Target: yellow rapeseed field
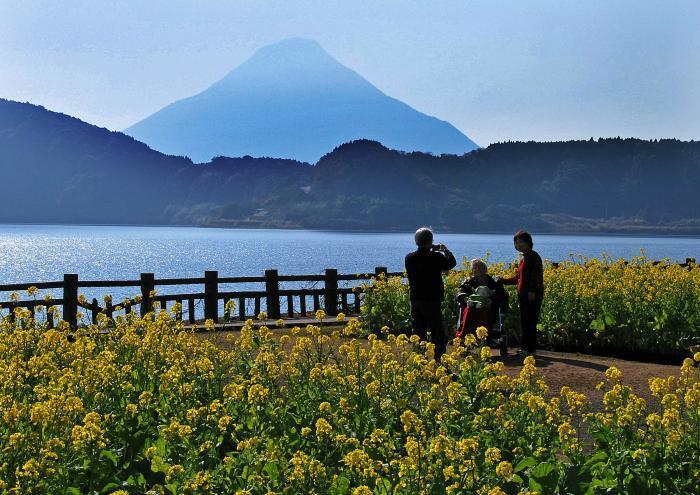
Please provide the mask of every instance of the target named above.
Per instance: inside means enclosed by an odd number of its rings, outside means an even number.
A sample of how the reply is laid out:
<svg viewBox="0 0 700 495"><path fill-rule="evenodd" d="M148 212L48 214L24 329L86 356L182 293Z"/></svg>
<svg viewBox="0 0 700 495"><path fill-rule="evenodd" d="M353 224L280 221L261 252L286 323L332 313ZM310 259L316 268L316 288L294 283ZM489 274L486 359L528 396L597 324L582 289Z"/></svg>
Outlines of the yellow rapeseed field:
<svg viewBox="0 0 700 495"><path fill-rule="evenodd" d="M679 376L649 382L662 405L653 411L627 387L617 368L607 370L603 405L591 409L586 397L567 388L553 394L538 376L533 358L527 358L518 377L509 378L477 337L469 337L436 364L431 346L404 335L358 338L362 325L353 318L331 336L312 325L277 338L267 327L256 329L250 320L240 333L230 333L228 346L217 346L189 332L167 311L100 319L68 340L66 324L53 329L32 319L28 311L17 308L15 321L5 318L0 333L0 493L17 494L397 494L700 493L700 354L684 362ZM554 284L559 274L548 272L548 283Z"/></svg>
<svg viewBox="0 0 700 495"><path fill-rule="evenodd" d="M692 343L700 344L700 266L693 264L686 268L665 260L659 264L641 255L630 260L597 259L578 256L554 266L546 261L544 273L545 292L538 333L541 344L560 350L635 352L650 354L685 354ZM408 287L400 277L381 277L365 287L368 291L363 312L366 332L386 326L394 331L410 331L410 311ZM470 276L466 259L460 268L445 275L446 298L443 304L443 314L453 332L458 308L453 298L462 280ZM511 309L508 314L507 327L512 334L519 335L519 316L515 294L511 292ZM517 267L500 263L489 265L489 273L495 276L512 276Z"/></svg>

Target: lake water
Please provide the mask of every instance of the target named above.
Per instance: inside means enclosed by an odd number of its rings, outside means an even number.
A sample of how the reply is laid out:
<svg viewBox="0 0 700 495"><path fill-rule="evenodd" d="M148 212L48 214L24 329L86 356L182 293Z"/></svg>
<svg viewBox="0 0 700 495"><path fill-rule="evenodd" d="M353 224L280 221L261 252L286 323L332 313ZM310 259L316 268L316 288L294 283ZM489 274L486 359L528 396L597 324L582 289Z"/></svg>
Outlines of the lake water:
<svg viewBox="0 0 700 495"><path fill-rule="evenodd" d="M292 230L258 230L175 227L18 225L0 225L0 284L62 280L64 273L78 273L81 279L138 279L140 272L153 272L157 278L202 277L205 270L218 270L221 276L240 276L261 275L265 269L276 268L282 274L319 274L326 268L337 268L340 273L372 272L375 266L387 266L391 272L403 270L403 256L414 247L411 233L360 233ZM615 258L636 256L642 248L650 258L679 260L700 255L700 237L597 236L535 235L535 248L543 257L554 261L567 259L572 253L596 257L605 252ZM513 248L511 235L471 234L441 234L437 231L435 241L445 243L458 258L483 256L489 251L491 261L512 261L518 256ZM136 288L110 291L116 296L136 294Z"/></svg>

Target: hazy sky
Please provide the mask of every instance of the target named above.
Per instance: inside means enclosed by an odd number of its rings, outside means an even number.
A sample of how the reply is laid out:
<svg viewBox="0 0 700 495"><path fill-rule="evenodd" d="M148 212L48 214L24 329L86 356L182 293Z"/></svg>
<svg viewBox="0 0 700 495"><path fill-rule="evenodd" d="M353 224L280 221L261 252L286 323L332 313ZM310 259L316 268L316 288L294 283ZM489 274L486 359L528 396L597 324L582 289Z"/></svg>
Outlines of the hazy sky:
<svg viewBox="0 0 700 495"><path fill-rule="evenodd" d="M173 101L202 91L247 58L258 48L291 36L314 39L341 62L360 73L381 90L423 112L449 121L481 145L508 139L553 140L604 136L669 137L700 140L700 0L512 0L381 1L325 0L168 1L154 0L111 2L95 1L0 0L0 97L35 103L120 131Z"/></svg>

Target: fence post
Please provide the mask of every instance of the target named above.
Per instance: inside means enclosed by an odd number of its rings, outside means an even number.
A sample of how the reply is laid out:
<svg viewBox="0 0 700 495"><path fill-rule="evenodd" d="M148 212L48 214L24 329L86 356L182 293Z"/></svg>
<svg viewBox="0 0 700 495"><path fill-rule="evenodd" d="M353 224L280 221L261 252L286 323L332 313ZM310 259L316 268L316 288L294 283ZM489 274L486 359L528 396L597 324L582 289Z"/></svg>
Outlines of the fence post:
<svg viewBox="0 0 700 495"><path fill-rule="evenodd" d="M214 323L218 323L218 271L205 271L205 291L204 307L205 319L210 319L214 321Z"/></svg>
<svg viewBox="0 0 700 495"><path fill-rule="evenodd" d="M74 330L77 326L78 282L78 274L64 274L63 291L63 318Z"/></svg>
<svg viewBox="0 0 700 495"><path fill-rule="evenodd" d="M375 277L378 278L379 278L380 274L384 274L385 277L388 272L388 271L387 267L375 267Z"/></svg>
<svg viewBox="0 0 700 495"><path fill-rule="evenodd" d="M98 308L99 307L98 302L96 298L93 298L93 299L90 306L91 314L91 320L93 324L97 324L97 320Z"/></svg>
<svg viewBox="0 0 700 495"><path fill-rule="evenodd" d="M278 271L275 269L265 270L265 280L266 296L268 317L272 319L278 319L281 315L280 307L279 278Z"/></svg>
<svg viewBox="0 0 700 495"><path fill-rule="evenodd" d="M325 269L324 288L324 310L327 315L332 316L337 316L338 312L338 274L337 269Z"/></svg>
<svg viewBox="0 0 700 495"><path fill-rule="evenodd" d="M151 298L151 292L155 289L154 280L154 273L141 273L140 277L141 285L141 289L142 301L140 305L140 312L142 316L151 311L152 307Z"/></svg>

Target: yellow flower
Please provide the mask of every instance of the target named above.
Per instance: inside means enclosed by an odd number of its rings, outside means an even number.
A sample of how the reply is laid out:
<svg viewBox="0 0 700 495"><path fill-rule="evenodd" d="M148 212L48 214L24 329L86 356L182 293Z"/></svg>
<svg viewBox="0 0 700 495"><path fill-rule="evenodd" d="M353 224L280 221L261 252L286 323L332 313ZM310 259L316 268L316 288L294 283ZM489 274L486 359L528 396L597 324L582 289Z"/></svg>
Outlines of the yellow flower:
<svg viewBox="0 0 700 495"><path fill-rule="evenodd" d="M316 428L316 436L320 439L326 437L331 433L333 429L329 422L323 418L319 418L316 422L315 426Z"/></svg>
<svg viewBox="0 0 700 495"><path fill-rule="evenodd" d="M101 419L99 414L95 412L90 412L83 418L83 425L75 425L72 430L71 434L71 438L77 450L98 450L103 448L107 445L104 438L104 431L101 425Z"/></svg>
<svg viewBox="0 0 700 495"><path fill-rule="evenodd" d="M423 424L420 418L413 412L409 410L406 410L401 414L400 419L403 425L404 431L407 433L418 433L423 429Z"/></svg>
<svg viewBox="0 0 700 495"><path fill-rule="evenodd" d="M506 461L501 461L496 468L496 474L504 479L509 480L513 475L513 468L510 462Z"/></svg>
<svg viewBox="0 0 700 495"><path fill-rule="evenodd" d="M264 402L267 397L269 393L269 389L259 384L254 384L249 388L248 393L248 402L252 404L259 404Z"/></svg>
<svg viewBox="0 0 700 495"><path fill-rule="evenodd" d="M608 381L613 383L617 383L621 379L622 375L621 371L616 367L615 366L611 366L606 370L605 374Z"/></svg>
<svg viewBox="0 0 700 495"><path fill-rule="evenodd" d="M372 461L368 454L363 449L356 449L344 455L343 461L348 468L353 471L362 476L369 477L374 477L375 472Z"/></svg>
<svg viewBox="0 0 700 495"><path fill-rule="evenodd" d="M648 454L646 450L641 448L636 450L632 453L632 458L634 459L645 458Z"/></svg>
<svg viewBox="0 0 700 495"><path fill-rule="evenodd" d="M491 359L492 355L490 347L486 346L483 346L480 352L480 357L483 361L487 361Z"/></svg>
<svg viewBox="0 0 700 495"><path fill-rule="evenodd" d="M369 487L365 485L361 485L353 489L352 494L353 495L372 495L372 491Z"/></svg>
<svg viewBox="0 0 700 495"><path fill-rule="evenodd" d="M479 326L476 330L476 337L480 340L485 340L488 335L488 331L486 327L484 326Z"/></svg>
<svg viewBox="0 0 700 495"><path fill-rule="evenodd" d="M324 310L320 309L315 312L315 319L321 321L326 318L326 314Z"/></svg>
<svg viewBox="0 0 700 495"><path fill-rule="evenodd" d="M218 427L219 429L222 433L226 431L228 427L232 422L232 420L231 416L225 415L218 419Z"/></svg>
<svg viewBox="0 0 700 495"><path fill-rule="evenodd" d="M500 461L501 457L501 453L499 449L495 447L491 447L486 450L485 455L485 461L488 463L492 464L497 462Z"/></svg>
<svg viewBox="0 0 700 495"><path fill-rule="evenodd" d="M269 317L268 316L267 312L263 311L259 311L261 312L257 315L257 319L261 321L264 320L265 320Z"/></svg>
<svg viewBox="0 0 700 495"><path fill-rule="evenodd" d="M231 299L226 302L225 307L225 311L226 315L231 316L233 316L234 312L235 312L236 304L235 300Z"/></svg>
<svg viewBox="0 0 700 495"><path fill-rule="evenodd" d="M166 479L166 481L170 481L180 476L184 473L184 468L182 465L176 464L171 466L170 466L167 472Z"/></svg>
<svg viewBox="0 0 700 495"><path fill-rule="evenodd" d="M336 321L340 322L344 321L346 316L343 312L339 312L336 317Z"/></svg>
<svg viewBox="0 0 700 495"><path fill-rule="evenodd" d="M154 457L157 451L156 447L154 446L150 446L152 447L147 448L144 454L144 456L145 458L150 460L151 459Z"/></svg>
<svg viewBox="0 0 700 495"><path fill-rule="evenodd" d="M380 388L380 383L378 380L374 380L366 385L365 390L367 394L368 397L374 398L378 396Z"/></svg>

